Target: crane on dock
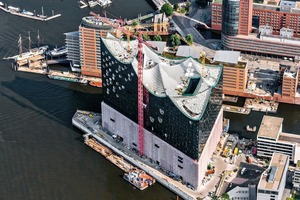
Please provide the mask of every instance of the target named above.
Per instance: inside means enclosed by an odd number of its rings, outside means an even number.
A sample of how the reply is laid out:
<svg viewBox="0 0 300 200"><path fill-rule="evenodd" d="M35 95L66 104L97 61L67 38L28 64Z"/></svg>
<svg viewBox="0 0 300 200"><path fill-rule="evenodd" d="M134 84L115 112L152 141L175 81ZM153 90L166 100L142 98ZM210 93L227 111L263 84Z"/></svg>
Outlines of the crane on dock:
<svg viewBox="0 0 300 200"><path fill-rule="evenodd" d="M141 32L137 31L137 35L135 35L129 30L124 26L124 22L120 19L115 22L119 23L115 23L108 19L105 13L105 17L101 17L100 15L95 13L91 11L90 14L95 17L99 19L113 27L121 31L122 31L123 34L127 35L127 40L131 38L130 37L134 38L138 40L138 127L139 149L139 154L141 157L144 153L144 101L145 99L146 109L148 106L148 102L149 100L147 91L144 91L143 84L143 55L142 51L143 46L142 45L144 44L152 48L156 48L154 46L150 44L143 40ZM128 48L128 51L130 51L130 48ZM144 100L144 96L145 94L145 98Z"/></svg>

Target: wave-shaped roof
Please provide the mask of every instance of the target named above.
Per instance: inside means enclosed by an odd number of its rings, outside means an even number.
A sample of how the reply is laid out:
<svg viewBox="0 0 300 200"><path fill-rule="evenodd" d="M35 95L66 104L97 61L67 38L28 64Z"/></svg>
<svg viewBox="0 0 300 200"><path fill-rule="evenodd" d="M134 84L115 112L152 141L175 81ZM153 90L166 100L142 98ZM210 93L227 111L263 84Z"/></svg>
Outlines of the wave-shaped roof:
<svg viewBox="0 0 300 200"><path fill-rule="evenodd" d="M222 72L222 66L203 65L191 57L177 60L167 59L157 54L144 44L143 46L143 52L144 56L143 65L143 82L146 89L153 94L159 97L169 97L176 106L187 116L192 119L197 120L201 118L206 108L211 93L211 89L217 85ZM115 57L122 62L131 63L137 75L138 72L138 64L136 56L137 54L137 40L130 41L130 45L133 51L127 53L127 41L121 41L110 35L107 38L103 39L104 43ZM125 57L127 59L119 59Z"/></svg>

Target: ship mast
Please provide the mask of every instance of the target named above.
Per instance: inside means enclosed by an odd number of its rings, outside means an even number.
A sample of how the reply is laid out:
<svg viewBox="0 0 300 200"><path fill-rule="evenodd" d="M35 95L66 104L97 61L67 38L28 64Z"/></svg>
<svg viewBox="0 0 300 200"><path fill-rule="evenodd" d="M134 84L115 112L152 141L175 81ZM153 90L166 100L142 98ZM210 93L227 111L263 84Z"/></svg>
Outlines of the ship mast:
<svg viewBox="0 0 300 200"><path fill-rule="evenodd" d="M21 56L22 52L22 37L20 33L19 38L19 42L18 40L19 48L19 53Z"/></svg>
<svg viewBox="0 0 300 200"><path fill-rule="evenodd" d="M37 38L38 42L38 46L39 48L40 41L39 28L38 31Z"/></svg>
<svg viewBox="0 0 300 200"><path fill-rule="evenodd" d="M28 44L28 49L30 52L31 48L31 44L30 31L28 31L28 42L29 46Z"/></svg>

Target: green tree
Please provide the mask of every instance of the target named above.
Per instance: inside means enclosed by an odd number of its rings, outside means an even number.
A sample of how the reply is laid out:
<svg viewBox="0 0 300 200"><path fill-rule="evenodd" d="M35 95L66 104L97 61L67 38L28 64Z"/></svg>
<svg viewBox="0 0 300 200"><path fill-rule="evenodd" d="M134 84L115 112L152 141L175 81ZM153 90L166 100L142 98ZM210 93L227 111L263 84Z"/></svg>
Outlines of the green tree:
<svg viewBox="0 0 300 200"><path fill-rule="evenodd" d="M150 39L150 36L146 34L142 34L142 38L147 41L151 40Z"/></svg>
<svg viewBox="0 0 300 200"><path fill-rule="evenodd" d="M175 34L174 34L170 36L170 41L172 46L177 46L181 44L181 42L179 36L178 36Z"/></svg>
<svg viewBox="0 0 300 200"><path fill-rule="evenodd" d="M187 7L190 7L191 5L190 1L189 3L188 1L186 4Z"/></svg>
<svg viewBox="0 0 300 200"><path fill-rule="evenodd" d="M229 193L226 193L222 194L222 195L220 199L223 200L230 200L230 198L228 194Z"/></svg>
<svg viewBox="0 0 300 200"><path fill-rule="evenodd" d="M189 44L192 44L193 42L193 36L191 34L187 34L185 37L185 38Z"/></svg>
<svg viewBox="0 0 300 200"><path fill-rule="evenodd" d="M173 15L173 8L171 4L167 3L165 3L161 8L160 12L163 13L167 14L166 15L166 16L170 16Z"/></svg>
<svg viewBox="0 0 300 200"><path fill-rule="evenodd" d="M154 41L162 41L162 39L160 35L155 35L153 38Z"/></svg>
<svg viewBox="0 0 300 200"><path fill-rule="evenodd" d="M136 22L135 20L132 25L135 26L139 25L138 24L137 20Z"/></svg>
<svg viewBox="0 0 300 200"><path fill-rule="evenodd" d="M178 3L176 3L175 5L174 3L173 10L176 11L177 11L179 7Z"/></svg>
<svg viewBox="0 0 300 200"><path fill-rule="evenodd" d="M208 0L196 0L196 2L199 6L204 7L206 7L208 2Z"/></svg>

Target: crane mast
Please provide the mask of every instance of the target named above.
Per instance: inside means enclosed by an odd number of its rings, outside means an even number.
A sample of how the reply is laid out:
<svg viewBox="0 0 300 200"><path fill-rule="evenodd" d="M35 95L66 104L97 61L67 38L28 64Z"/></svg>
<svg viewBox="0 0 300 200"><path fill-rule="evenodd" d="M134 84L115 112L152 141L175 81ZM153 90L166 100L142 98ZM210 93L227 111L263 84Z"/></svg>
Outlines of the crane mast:
<svg viewBox="0 0 300 200"><path fill-rule="evenodd" d="M125 34L127 35L128 40L128 36L132 36L138 40L138 130L139 154L141 157L144 153L144 116L143 95L143 66L143 55L142 51L143 49L143 45L141 44L145 43L147 46L154 47L148 43L144 41L143 42L142 36L140 32L138 32L138 36L133 35L130 31L124 28L123 24L124 23L120 20L117 21L120 22L121 26L115 24L105 17L102 17L97 14L93 13L95 12L90 12L91 15L97 18L102 20L104 22L121 31ZM128 50L130 49L129 47Z"/></svg>

